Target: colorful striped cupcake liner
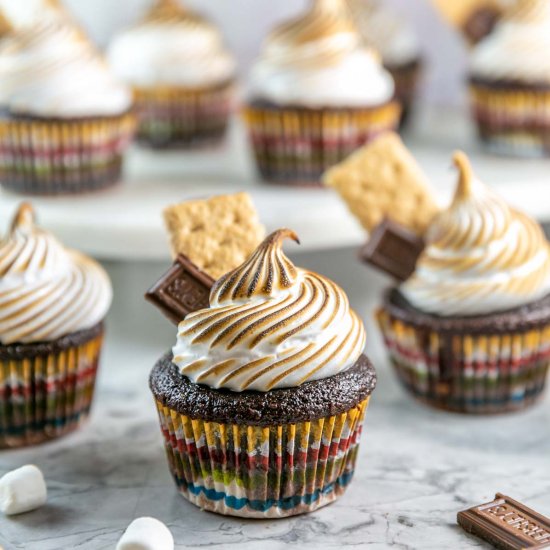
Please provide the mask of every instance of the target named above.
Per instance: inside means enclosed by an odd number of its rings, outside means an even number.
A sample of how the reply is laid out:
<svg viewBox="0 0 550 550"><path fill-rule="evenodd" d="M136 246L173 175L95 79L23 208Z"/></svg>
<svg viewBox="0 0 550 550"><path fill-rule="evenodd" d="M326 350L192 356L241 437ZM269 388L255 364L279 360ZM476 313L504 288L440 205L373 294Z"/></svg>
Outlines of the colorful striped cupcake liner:
<svg viewBox="0 0 550 550"><path fill-rule="evenodd" d="M400 107L395 101L376 108L364 109L312 110L308 109L263 108L251 105L244 109L244 117L248 127L249 137L253 149L258 170L262 178L268 182L304 185L320 185L320 177L325 170L344 159L359 147L383 132L397 128L400 116Z"/></svg>
<svg viewBox="0 0 550 550"><path fill-rule="evenodd" d="M135 104L139 122L138 131L138 140L143 143L152 147L170 147L179 146L184 147L197 146L219 142L225 135L228 121L232 108L234 89L233 83L225 83L221 86L209 89L157 88L139 88L134 90Z"/></svg>
<svg viewBox="0 0 550 550"><path fill-rule="evenodd" d="M95 330L88 340L79 345L71 346L48 353L37 353L24 358L8 358L8 354L2 353L0 357L0 448L10 448L36 444L59 437L76 429L87 418L93 397L96 375L103 336L103 332ZM18 350L24 349L25 345L17 345Z"/></svg>
<svg viewBox="0 0 550 550"><path fill-rule="evenodd" d="M481 139L497 152L521 156L537 156L550 155L550 91L518 89L492 88L488 86L470 85L473 115L477 123Z"/></svg>
<svg viewBox="0 0 550 550"><path fill-rule="evenodd" d="M120 179L122 164L122 156L133 136L135 125L135 117L131 112L120 116L86 119L65 120L59 119L52 120L11 117L12 118L0 118L0 183L7 189L21 193L48 195L80 193L100 189L117 183Z"/></svg>
<svg viewBox="0 0 550 550"><path fill-rule="evenodd" d="M265 427L224 424L192 419L156 402L170 470L180 493L189 501L202 509L226 515L254 518L278 518L309 512L332 502L342 494L353 475L364 416L369 403L367 399L343 414L300 423Z"/></svg>
<svg viewBox="0 0 550 550"><path fill-rule="evenodd" d="M385 309L377 311L377 320L393 365L401 382L414 396L432 406L457 412L487 414L513 411L523 409L534 403L543 394L550 360L550 325L520 333L476 334L437 333L393 318Z"/></svg>

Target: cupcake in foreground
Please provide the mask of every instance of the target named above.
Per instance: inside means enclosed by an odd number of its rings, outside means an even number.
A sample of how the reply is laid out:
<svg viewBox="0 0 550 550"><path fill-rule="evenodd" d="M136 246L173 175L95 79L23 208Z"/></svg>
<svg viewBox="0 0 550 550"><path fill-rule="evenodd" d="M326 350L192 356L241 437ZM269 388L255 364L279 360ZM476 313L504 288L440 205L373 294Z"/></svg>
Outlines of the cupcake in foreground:
<svg viewBox="0 0 550 550"><path fill-rule="evenodd" d="M499 22L492 33L478 44L471 53L470 84L473 114L477 123L481 139L497 152L522 156L533 156L550 155L550 64L547 53L550 47L550 2L546 0L518 0L516 7L510 10Z"/></svg>
<svg viewBox="0 0 550 550"><path fill-rule="evenodd" d="M343 159L355 149L378 134L397 127L400 115L400 107L394 99L394 83L392 77L383 67L377 54L361 45L361 38L354 24L345 0L312 0L310 10L304 15L280 26L267 37L261 55L251 71L248 104L245 109L245 117L259 172L266 181L291 184L319 184L319 178L324 170Z"/></svg>
<svg viewBox="0 0 550 550"><path fill-rule="evenodd" d="M201 17L180 6L176 0L155 0L155 4L142 21L116 36L109 49L108 57L115 74L134 89L135 103L139 119L138 140L153 147L188 146L218 141L224 136L232 104L236 66L233 58L223 45L220 33L213 25Z"/></svg>
<svg viewBox="0 0 550 550"><path fill-rule="evenodd" d="M133 134L134 117L131 113L131 93L112 76L107 66L79 28L70 23L68 18L57 16L46 16L32 25L19 27L0 42L0 181L5 188L16 192L38 194L82 193L113 185L120 180L123 153Z"/></svg>
<svg viewBox="0 0 550 550"><path fill-rule="evenodd" d="M98 263L76 251L65 248L54 236L35 225L33 209L27 204L22 204L16 214L8 234L0 241L0 448L31 445L61 436L77 428L87 417L90 410L103 335L103 320L110 306L112 291L108 276Z"/></svg>
<svg viewBox="0 0 550 550"><path fill-rule="evenodd" d="M374 369L363 353L365 334L363 324L349 306L346 295L336 284L320 275L295 267L281 250L284 238L298 239L292 231L283 229L271 234L243 264L220 278L212 287L208 307L191 313L179 324L177 341L172 351L158 361L150 375L150 386L156 400L170 468L181 494L200 508L222 514L254 518L283 517L312 511L333 501L343 493L353 474L364 415L376 381Z"/></svg>
<svg viewBox="0 0 550 550"><path fill-rule="evenodd" d="M535 402L544 390L550 358L550 246L537 222L513 209L473 176L467 158L461 153L456 153L455 162L460 172L460 178L454 199L449 208L436 216L424 235L425 247L417 261L415 271L406 281L386 293L383 306L377 315L387 348L400 380L414 396L435 407L466 413L498 413L523 409Z"/></svg>
<svg viewBox="0 0 550 550"><path fill-rule="evenodd" d="M385 68L389 71L395 81L395 95L402 107L401 123L405 123L407 118L410 113L417 90L422 64L419 40L410 24L402 17L390 9L380 0L352 0L350 4L352 8L355 22L365 42L380 54Z"/></svg>

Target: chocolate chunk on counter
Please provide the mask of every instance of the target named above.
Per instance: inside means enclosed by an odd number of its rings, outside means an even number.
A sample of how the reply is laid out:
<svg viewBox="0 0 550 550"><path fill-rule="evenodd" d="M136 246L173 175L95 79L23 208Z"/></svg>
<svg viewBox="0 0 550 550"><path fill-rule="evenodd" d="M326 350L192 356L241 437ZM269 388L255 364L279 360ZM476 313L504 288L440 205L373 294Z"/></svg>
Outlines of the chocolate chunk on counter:
<svg viewBox="0 0 550 550"><path fill-rule="evenodd" d="M494 501L474 507L458 513L457 520L463 529L469 533L473 534L502 550L514 550L550 548L550 519L534 511L523 504L497 492Z"/></svg>
<svg viewBox="0 0 550 550"><path fill-rule="evenodd" d="M424 248L424 242L422 238L405 227L386 218L372 231L369 239L360 252L360 258L367 263L383 271L399 281L405 281L414 271L417 260Z"/></svg>
<svg viewBox="0 0 550 550"><path fill-rule="evenodd" d="M214 279L200 269L183 254L179 254L171 268L145 293L145 298L159 308L161 312L177 325L190 313L205 308L209 307L209 299L210 291L214 283Z"/></svg>

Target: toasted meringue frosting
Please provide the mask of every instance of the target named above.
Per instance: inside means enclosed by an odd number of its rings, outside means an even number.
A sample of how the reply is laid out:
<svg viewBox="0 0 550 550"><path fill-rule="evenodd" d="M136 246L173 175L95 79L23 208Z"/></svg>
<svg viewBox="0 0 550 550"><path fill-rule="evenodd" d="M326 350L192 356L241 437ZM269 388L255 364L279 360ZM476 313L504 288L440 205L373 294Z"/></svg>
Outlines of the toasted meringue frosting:
<svg viewBox="0 0 550 550"><path fill-rule="evenodd" d="M124 31L113 40L108 53L108 59L115 73L127 83L136 86L172 85L190 87L199 87L220 84L233 78L236 70L236 64L234 59L224 46L220 32L210 23L201 17L181 7L172 0L159 0L139 24Z"/></svg>
<svg viewBox="0 0 550 550"><path fill-rule="evenodd" d="M518 0L517 6L498 22L494 31L479 43L473 50L470 65L471 76L493 81L504 80L520 81L526 83L539 83L550 84L550 58L547 53L550 49L550 2L546 0Z"/></svg>
<svg viewBox="0 0 550 550"><path fill-rule="evenodd" d="M365 332L363 324L354 311L350 309L347 297L339 286L318 274L295 267L282 251L283 238L298 239L292 231L283 229L270 234L245 263L216 282L210 294L210 308L191 313L180 323L177 342L173 349L173 362L181 368L181 372L194 382L217 388L224 388L239 392L246 390L269 391L277 388L296 387L308 381L330 377L353 366L361 354L365 344Z"/></svg>
<svg viewBox="0 0 550 550"><path fill-rule="evenodd" d="M103 320L110 306L112 295L110 280L101 266L91 259L76 251L67 249L51 234L35 226L32 208L24 203L17 212L8 235L0 242L0 343L5 344L51 341L71 333L90 328Z"/></svg>
<svg viewBox="0 0 550 550"><path fill-rule="evenodd" d="M252 69L250 80L250 94L255 98L261 98L280 104L319 107L375 106L389 101L395 92L392 76L384 69L378 56L370 49L362 46L360 36L354 25L345 0L313 0L311 10L303 16L282 25L274 30L264 43L262 54Z"/></svg>
<svg viewBox="0 0 550 550"><path fill-rule="evenodd" d="M454 199L449 208L437 215L426 233L426 247L417 263L415 272L400 288L401 292L409 302L420 310L444 316L464 316L486 314L507 310L527 304L550 294L550 246L539 224L525 215L516 211L473 176L469 163L464 154L456 153L455 162L460 171L460 179Z"/></svg>
<svg viewBox="0 0 550 550"><path fill-rule="evenodd" d="M115 78L101 56L78 27L72 25L69 19L60 17L45 17L43 21L31 26L21 27L4 39L0 45L0 105L15 114L65 118L95 116L107 116L121 114L131 106L131 92Z"/></svg>
<svg viewBox="0 0 550 550"><path fill-rule="evenodd" d="M384 65L392 67L399 67L418 60L420 55L420 43L411 25L402 17L395 13L379 0L349 0L354 16L354 20L366 44L374 48L381 55Z"/></svg>

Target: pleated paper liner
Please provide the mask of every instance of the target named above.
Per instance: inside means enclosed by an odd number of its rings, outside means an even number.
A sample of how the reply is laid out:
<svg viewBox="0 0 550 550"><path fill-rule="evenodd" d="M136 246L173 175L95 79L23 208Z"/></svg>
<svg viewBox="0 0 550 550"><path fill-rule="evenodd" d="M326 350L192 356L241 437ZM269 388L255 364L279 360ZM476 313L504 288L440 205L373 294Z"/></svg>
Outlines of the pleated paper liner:
<svg viewBox="0 0 550 550"><path fill-rule="evenodd" d="M18 193L45 195L72 194L93 191L114 185L120 180L122 164L122 156L133 136L135 128L135 115L129 112L119 116L75 119L47 119L14 116L0 117L0 181L5 188Z"/></svg>
<svg viewBox="0 0 550 550"><path fill-rule="evenodd" d="M18 447L36 444L62 436L76 429L88 416L93 396L97 369L103 337L103 328L101 324L91 329L70 335L52 343L36 344L18 344L0 347L0 448Z"/></svg>
<svg viewBox="0 0 550 550"><path fill-rule="evenodd" d="M138 131L138 140L144 144L153 147L188 147L205 145L218 142L224 138L230 113L233 107L234 85L231 81L209 88L194 89L175 87L136 88L133 93L139 122Z"/></svg>
<svg viewBox="0 0 550 550"><path fill-rule="evenodd" d="M169 467L180 493L188 500L202 509L222 514L251 518L278 518L309 512L333 502L344 492L353 475L364 416L368 405L368 398L349 411L340 414L306 422L265 427L207 422L180 414L156 401Z"/></svg>
<svg viewBox="0 0 550 550"><path fill-rule="evenodd" d="M529 407L543 394L550 362L550 323L521 332L505 332L487 334L441 333L396 318L383 308L377 312L377 318L391 361L402 384L413 396L434 407L462 413L489 414L516 411Z"/></svg>
<svg viewBox="0 0 550 550"><path fill-rule="evenodd" d="M470 91L473 114L476 121L480 137L493 151L508 155L534 157L550 155L550 89L544 90L521 88L508 88L497 86L493 87L471 84Z"/></svg>
<svg viewBox="0 0 550 550"><path fill-rule="evenodd" d="M325 170L344 159L356 149L382 132L397 129L401 111L398 102L390 102L381 106L372 108L326 109L289 108L251 104L245 108L244 115L258 170L263 179L269 182L297 185L320 185L320 177Z"/></svg>

